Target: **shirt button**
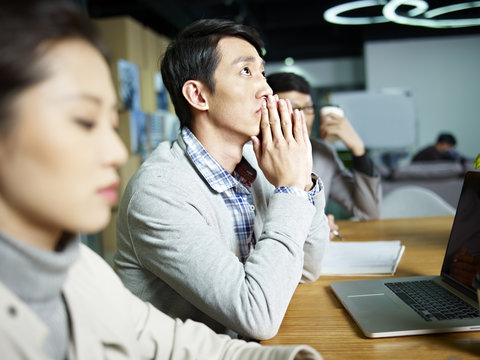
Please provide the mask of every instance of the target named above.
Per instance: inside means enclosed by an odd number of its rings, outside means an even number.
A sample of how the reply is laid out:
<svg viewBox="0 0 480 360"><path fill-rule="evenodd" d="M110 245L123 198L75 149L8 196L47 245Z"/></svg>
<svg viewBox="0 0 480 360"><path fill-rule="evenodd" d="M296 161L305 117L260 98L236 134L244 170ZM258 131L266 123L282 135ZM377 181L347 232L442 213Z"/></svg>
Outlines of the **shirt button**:
<svg viewBox="0 0 480 360"><path fill-rule="evenodd" d="M254 205L250 205L250 209L251 211L255 211L255 206Z"/></svg>
<svg viewBox="0 0 480 360"><path fill-rule="evenodd" d="M11 306L8 307L8 312L10 316L15 317L17 313L17 311L15 307L11 305Z"/></svg>

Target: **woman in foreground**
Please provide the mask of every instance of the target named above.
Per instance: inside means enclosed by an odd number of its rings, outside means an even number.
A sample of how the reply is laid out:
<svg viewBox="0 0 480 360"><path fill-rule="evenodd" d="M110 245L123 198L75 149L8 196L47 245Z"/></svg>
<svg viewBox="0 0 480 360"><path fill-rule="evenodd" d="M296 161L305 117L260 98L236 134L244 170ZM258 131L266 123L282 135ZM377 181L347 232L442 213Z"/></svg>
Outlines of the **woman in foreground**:
<svg viewBox="0 0 480 360"><path fill-rule="evenodd" d="M97 35L87 17L72 5L64 1L41 0L18 1L4 0L0 6L0 356L4 359L220 359L321 359L315 351L306 346L266 347L215 334L204 325L190 321L184 323L169 317L132 295L103 260L80 243L76 234L98 232L109 223L112 205L117 202L119 180L116 169L126 161L127 153L116 132L118 126L116 95Z"/></svg>

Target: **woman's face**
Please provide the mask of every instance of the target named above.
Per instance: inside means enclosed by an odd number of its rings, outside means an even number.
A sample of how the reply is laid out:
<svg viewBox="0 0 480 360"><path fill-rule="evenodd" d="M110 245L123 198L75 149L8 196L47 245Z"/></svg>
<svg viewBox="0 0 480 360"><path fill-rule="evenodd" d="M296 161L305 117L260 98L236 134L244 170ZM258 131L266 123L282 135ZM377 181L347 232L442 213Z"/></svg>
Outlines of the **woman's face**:
<svg viewBox="0 0 480 360"><path fill-rule="evenodd" d="M41 60L42 68L46 69L48 76L42 81L24 90L13 102L13 127L5 134L0 134L0 229L17 238L40 247L50 248L55 245L62 231L91 233L97 232L107 225L111 212L111 206L118 201L117 190L119 179L116 169L126 161L127 152L116 132L118 124L116 96L107 64L96 49L82 40L64 40L50 47Z"/></svg>

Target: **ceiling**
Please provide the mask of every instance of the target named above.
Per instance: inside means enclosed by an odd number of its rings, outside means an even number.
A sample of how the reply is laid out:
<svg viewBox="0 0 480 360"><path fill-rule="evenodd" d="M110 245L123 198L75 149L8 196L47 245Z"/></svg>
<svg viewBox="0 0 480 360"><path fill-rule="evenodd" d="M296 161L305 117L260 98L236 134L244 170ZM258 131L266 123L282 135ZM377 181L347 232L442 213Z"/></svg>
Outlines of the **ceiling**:
<svg viewBox="0 0 480 360"><path fill-rule="evenodd" d="M159 33L172 38L183 28L195 20L203 18L227 18L252 26L257 29L265 43L267 52L265 57L267 61L280 61L292 56L295 60L352 56L362 56L364 42L370 40L379 40L439 36L452 36L470 34L480 34L480 26L450 29L439 29L402 25L390 22L381 24L363 25L336 25L326 22L323 18L323 13L331 6L353 1L351 0L336 1L326 0L137 0L75 0L81 4L92 18L99 18L128 15ZM443 19L480 17L480 7L444 15ZM382 6L375 6L367 9L352 11L343 15L356 16L380 16ZM465 0L429 0L430 8L434 8L455 3L465 2ZM409 10L404 5L403 10Z"/></svg>

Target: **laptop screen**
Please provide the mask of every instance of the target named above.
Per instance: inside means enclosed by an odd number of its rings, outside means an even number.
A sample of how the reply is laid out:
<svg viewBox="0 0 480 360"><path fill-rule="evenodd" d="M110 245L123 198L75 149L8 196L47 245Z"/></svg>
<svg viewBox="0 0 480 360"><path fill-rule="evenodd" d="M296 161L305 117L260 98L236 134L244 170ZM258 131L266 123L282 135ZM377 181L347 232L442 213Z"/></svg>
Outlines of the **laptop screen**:
<svg viewBox="0 0 480 360"><path fill-rule="evenodd" d="M464 181L457 208L441 273L442 277L451 285L468 294L475 299L476 297L476 290L472 287L472 282L477 272L480 272L480 172L466 172Z"/></svg>

